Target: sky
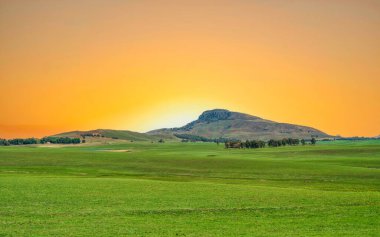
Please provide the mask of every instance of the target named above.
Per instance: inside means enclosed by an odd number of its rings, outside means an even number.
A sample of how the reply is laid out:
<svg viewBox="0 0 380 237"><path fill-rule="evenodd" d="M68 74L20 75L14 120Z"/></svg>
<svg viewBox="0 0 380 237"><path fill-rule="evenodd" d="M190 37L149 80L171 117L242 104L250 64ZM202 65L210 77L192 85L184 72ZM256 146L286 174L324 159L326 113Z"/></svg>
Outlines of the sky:
<svg viewBox="0 0 380 237"><path fill-rule="evenodd" d="M145 0L0 0L0 138L23 137L40 137L70 130L83 130L100 128L121 129L144 132L156 128L181 126L197 118L206 109L222 108L245 113L276 121L312 126L332 135L353 136L374 136L380 133L380 2L376 0L250 0L195 0L189 1Z"/></svg>

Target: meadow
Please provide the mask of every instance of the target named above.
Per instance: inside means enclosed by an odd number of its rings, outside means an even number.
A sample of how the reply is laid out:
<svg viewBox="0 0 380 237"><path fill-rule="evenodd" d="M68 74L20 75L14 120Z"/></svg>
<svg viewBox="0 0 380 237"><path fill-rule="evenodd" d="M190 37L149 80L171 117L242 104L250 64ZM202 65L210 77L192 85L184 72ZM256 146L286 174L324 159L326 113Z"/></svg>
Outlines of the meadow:
<svg viewBox="0 0 380 237"><path fill-rule="evenodd" d="M380 140L353 142L344 141L322 142L315 145L254 149L225 149L222 144L208 143L189 143L169 142L165 143L131 142L112 144L56 146L16 146L0 147L0 236L380 236Z"/></svg>

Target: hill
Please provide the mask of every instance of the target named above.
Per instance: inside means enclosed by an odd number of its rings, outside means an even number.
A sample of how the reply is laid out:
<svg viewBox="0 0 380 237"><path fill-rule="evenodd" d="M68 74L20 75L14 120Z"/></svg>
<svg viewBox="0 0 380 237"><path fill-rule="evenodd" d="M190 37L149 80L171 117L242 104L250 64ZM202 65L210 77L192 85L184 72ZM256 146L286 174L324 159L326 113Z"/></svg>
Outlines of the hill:
<svg viewBox="0 0 380 237"><path fill-rule="evenodd" d="M238 139L242 140L251 139L263 139L261 140L288 138L300 138L309 139L313 137L322 138L332 137L331 136L319 130L310 127L285 123L281 123L268 120L258 117L242 113L234 112L223 109L216 109L203 112L198 119L182 127L176 128L167 128L150 131L146 134L153 135L188 134L212 139L221 138Z"/></svg>
<svg viewBox="0 0 380 237"><path fill-rule="evenodd" d="M127 140L141 141L145 141L156 140L161 135L152 135L125 130L121 130L101 129L95 129L97 130L79 131L73 131L57 134L52 136L63 137L81 137L82 135L98 137L102 137L109 138Z"/></svg>

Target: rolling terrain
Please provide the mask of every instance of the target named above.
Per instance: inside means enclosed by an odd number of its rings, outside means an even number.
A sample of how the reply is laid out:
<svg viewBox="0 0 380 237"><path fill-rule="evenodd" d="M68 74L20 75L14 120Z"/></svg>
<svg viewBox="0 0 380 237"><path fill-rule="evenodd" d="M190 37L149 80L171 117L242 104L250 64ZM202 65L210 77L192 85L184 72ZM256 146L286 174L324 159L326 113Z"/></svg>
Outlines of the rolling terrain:
<svg viewBox="0 0 380 237"><path fill-rule="evenodd" d="M285 123L280 123L264 119L251 115L220 109L216 109L203 112L198 119L182 127L176 128L169 128L154 130L147 133L153 135L188 134L214 139L221 138L226 138L243 140L250 139L259 139L263 140L289 138L309 139L313 137L322 138L329 138L331 136L319 130L310 127Z"/></svg>
<svg viewBox="0 0 380 237"><path fill-rule="evenodd" d="M125 130L100 129L85 131L74 131L57 134L52 136L65 137L79 137L83 134L96 134L102 137L127 140L140 141L155 141L160 139L171 140L179 140L178 135L187 134L209 139L220 139L218 138L243 140L252 139L258 139L263 140L289 138L310 139L313 137L321 139L326 138L333 137L319 130L310 127L285 123L280 123L264 119L254 116L242 113L234 112L222 109L216 109L203 112L198 119L182 127L176 128L165 128L150 131L146 133L142 133Z"/></svg>
<svg viewBox="0 0 380 237"><path fill-rule="evenodd" d="M214 143L161 143L139 142L108 145L82 146L78 145L57 147L16 146L0 147L0 236L375 236L379 233L380 199L380 140L355 142L345 141L321 142L314 146L293 146L274 148L228 150Z"/></svg>
<svg viewBox="0 0 380 237"><path fill-rule="evenodd" d="M137 141L155 141L162 138L163 139L174 139L178 140L176 137L170 134L156 134L158 135L135 132L127 130L122 130L102 129L95 129L97 130L78 131L74 131L66 132L54 135L52 136L59 137L72 137L70 138L81 137L82 135L86 135L88 137L94 136L95 137L102 137L106 138L126 140Z"/></svg>

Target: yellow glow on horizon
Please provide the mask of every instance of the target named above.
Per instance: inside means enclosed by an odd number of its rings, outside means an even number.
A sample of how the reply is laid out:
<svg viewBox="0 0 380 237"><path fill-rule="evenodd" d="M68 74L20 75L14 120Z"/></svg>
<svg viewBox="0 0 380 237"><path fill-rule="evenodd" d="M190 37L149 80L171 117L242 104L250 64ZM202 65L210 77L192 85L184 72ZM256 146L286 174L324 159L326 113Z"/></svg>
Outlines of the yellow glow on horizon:
<svg viewBox="0 0 380 237"><path fill-rule="evenodd" d="M172 1L168 0L110 1L100 0L71 2L67 1L49 1L3 0L0 5L0 137L38 137L70 130L83 130L100 128L121 129L140 131L184 125L206 109L221 108L247 113L276 121L311 126L333 135L354 136L374 136L380 134L380 30L380 4L372 0L356 1L307 1L303 0L289 1L270 0L266 1Z"/></svg>

